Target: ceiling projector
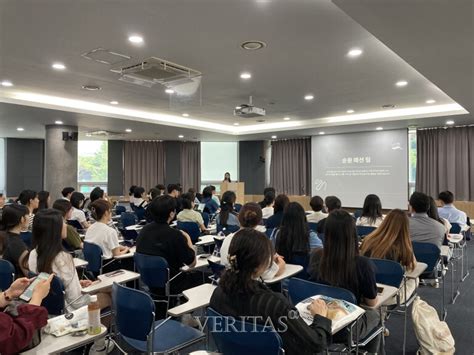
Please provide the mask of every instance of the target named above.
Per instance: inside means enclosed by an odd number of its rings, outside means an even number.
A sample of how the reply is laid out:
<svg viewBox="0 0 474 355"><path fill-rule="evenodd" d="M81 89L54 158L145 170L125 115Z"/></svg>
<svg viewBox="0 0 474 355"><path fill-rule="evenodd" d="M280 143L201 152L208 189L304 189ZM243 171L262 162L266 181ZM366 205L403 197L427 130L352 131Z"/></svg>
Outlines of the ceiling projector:
<svg viewBox="0 0 474 355"><path fill-rule="evenodd" d="M252 97L250 96L249 104L242 104L238 106L234 109L234 115L237 116L247 118L257 117L261 117L266 115L266 112L264 108L262 108L256 107L252 105Z"/></svg>

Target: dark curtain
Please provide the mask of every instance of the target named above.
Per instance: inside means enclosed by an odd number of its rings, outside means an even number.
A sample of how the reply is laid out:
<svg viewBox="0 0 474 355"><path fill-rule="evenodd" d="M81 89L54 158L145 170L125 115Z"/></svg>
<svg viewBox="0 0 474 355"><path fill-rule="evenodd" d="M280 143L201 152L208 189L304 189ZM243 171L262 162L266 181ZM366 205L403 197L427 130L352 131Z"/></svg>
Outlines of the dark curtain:
<svg viewBox="0 0 474 355"><path fill-rule="evenodd" d="M180 168L181 184L183 188L183 192L185 192L190 188L196 189L196 191L200 191L201 169L201 147L200 142L180 142Z"/></svg>
<svg viewBox="0 0 474 355"><path fill-rule="evenodd" d="M165 173L165 154L163 142L153 141L126 141L124 148L124 174L125 190L128 191L129 186L133 185L142 186L147 190L155 186L159 183L164 183Z"/></svg>
<svg viewBox="0 0 474 355"><path fill-rule="evenodd" d="M284 193L290 195L310 195L311 167L311 138L304 139L292 139L272 142L270 170L270 184L275 188L278 193Z"/></svg>
<svg viewBox="0 0 474 355"><path fill-rule="evenodd" d="M447 190L453 192L457 200L474 200L474 127L454 127L452 128L440 128L417 130L417 158L416 189L432 196L436 197L440 191Z"/></svg>

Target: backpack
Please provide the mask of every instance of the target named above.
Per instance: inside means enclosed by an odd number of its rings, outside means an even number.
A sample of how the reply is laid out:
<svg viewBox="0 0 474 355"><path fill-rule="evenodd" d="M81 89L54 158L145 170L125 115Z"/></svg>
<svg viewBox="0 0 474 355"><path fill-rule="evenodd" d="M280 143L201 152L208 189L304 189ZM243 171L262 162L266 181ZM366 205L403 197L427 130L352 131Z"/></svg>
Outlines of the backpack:
<svg viewBox="0 0 474 355"><path fill-rule="evenodd" d="M440 320L436 310L426 302L420 299L420 297L416 297L413 303L412 314L413 325L418 342L420 346L417 353L419 355L453 355L455 352L455 341L446 322Z"/></svg>

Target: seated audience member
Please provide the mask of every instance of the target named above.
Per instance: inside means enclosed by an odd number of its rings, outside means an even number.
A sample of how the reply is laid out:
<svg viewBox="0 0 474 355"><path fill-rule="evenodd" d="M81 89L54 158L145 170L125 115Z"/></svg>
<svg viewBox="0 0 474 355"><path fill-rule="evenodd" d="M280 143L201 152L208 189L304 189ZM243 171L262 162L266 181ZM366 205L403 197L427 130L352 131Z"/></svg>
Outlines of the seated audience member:
<svg viewBox="0 0 474 355"><path fill-rule="evenodd" d="M438 213L438 208L436 204L436 202L433 197L429 196L430 202L430 207L427 213L430 218L437 221L442 224L445 228L446 232L446 236L448 235L450 230L452 226L450 222L446 219L440 217Z"/></svg>
<svg viewBox="0 0 474 355"><path fill-rule="evenodd" d="M258 281L269 267L273 254L271 243L265 235L251 228L245 228L236 233L229 248L229 266L220 278L219 284L212 295L209 306L224 316L230 316L239 319L243 316L247 317L251 316L261 319L263 323L269 319L277 328L281 323L282 316L286 318L285 328L278 332L283 341L283 347L286 354L313 354L325 351L331 340L331 321L327 318L327 307L324 301L314 300L308 308L313 318L312 324L308 326L288 300L283 294L274 292L268 288L265 284ZM287 316L295 313L296 317Z"/></svg>
<svg viewBox="0 0 474 355"><path fill-rule="evenodd" d="M216 219L216 224L223 227L232 226L239 226L240 224L238 219L237 214L234 210L234 206L236 198L236 194L232 191L226 191L222 197L221 205L221 209Z"/></svg>
<svg viewBox="0 0 474 355"><path fill-rule="evenodd" d="M85 197L82 193L78 192L73 192L71 196L70 197L70 201L73 208L72 209L71 214L69 220L76 220L81 224L84 229L87 229L90 225L87 220L85 213L82 209L84 204L85 198Z"/></svg>
<svg viewBox="0 0 474 355"><path fill-rule="evenodd" d="M148 199L150 203L153 199L154 199L160 196L161 195L160 190L159 190L156 188L151 188L148 193Z"/></svg>
<svg viewBox="0 0 474 355"><path fill-rule="evenodd" d="M218 195L217 197L216 187L213 185L208 186L211 188L212 195L212 199L216 202L216 204L220 207L221 202L220 201Z"/></svg>
<svg viewBox="0 0 474 355"><path fill-rule="evenodd" d="M0 193L0 223L2 218L3 208L5 207L6 201L5 195L2 193Z"/></svg>
<svg viewBox="0 0 474 355"><path fill-rule="evenodd" d="M135 201L134 192L136 187L137 187L136 185L132 185L131 187L130 185L129 192L129 203L132 205L134 205L134 199Z"/></svg>
<svg viewBox="0 0 474 355"><path fill-rule="evenodd" d="M194 210L195 203L194 202L194 195L188 192L182 195L182 200L183 210L177 214L177 221L182 222L193 222L199 225L201 231L205 233L206 229L203 219L202 214Z"/></svg>
<svg viewBox="0 0 474 355"><path fill-rule="evenodd" d="M382 214L382 207L381 202L378 196L374 194L370 194L365 197L361 217L357 218L356 225L359 226L375 227L379 227L382 222L384 217Z"/></svg>
<svg viewBox="0 0 474 355"><path fill-rule="evenodd" d="M32 245L34 249L30 253L28 262L30 270L35 273L39 273L44 272L49 274L54 273L62 282L64 286L66 309L70 312L83 306L89 304L89 295L82 293L82 287L88 287L93 283L89 280L79 280L72 256L63 250L62 241L67 235L67 226L60 211L52 209L40 211L34 220ZM100 293L97 295L102 309L110 304L110 297L104 294Z"/></svg>
<svg viewBox="0 0 474 355"><path fill-rule="evenodd" d="M278 254L284 257L286 261L291 263L295 257L309 257L311 251L323 247L322 242L314 231L309 230L304 209L298 202L290 202L284 212L280 228L274 233L275 243L275 249Z"/></svg>
<svg viewBox="0 0 474 355"><path fill-rule="evenodd" d="M146 197L146 193L144 188L139 186L137 186L134 191L134 200L133 205L134 203L135 208L146 208L147 204Z"/></svg>
<svg viewBox="0 0 474 355"><path fill-rule="evenodd" d="M274 205L273 207L274 211L273 215L268 218L265 222L265 225L266 229L279 228L280 225L282 220L284 211L286 207L289 203L289 198L284 194L279 194L275 199Z"/></svg>
<svg viewBox="0 0 474 355"><path fill-rule="evenodd" d="M369 258L359 255L355 222L350 214L342 210L333 210L326 219L324 232L325 236L324 243L324 248L312 253L309 272L313 281L327 284L349 290L354 294L359 304L364 304L368 306L374 306L377 301L377 288L375 276L375 267ZM365 338L380 322L379 313L373 310L367 310L358 322L360 339ZM380 335L366 345L365 350L371 353L379 352ZM335 339L348 339L344 331L335 335Z"/></svg>
<svg viewBox="0 0 474 355"><path fill-rule="evenodd" d="M87 230L84 241L95 244L101 247L104 259L109 259L115 256L121 255L129 252L129 248L121 245L120 246L116 230L107 225L111 222L111 217L112 215L110 203L103 199L98 199L92 203L90 207L92 216L96 222L91 225Z"/></svg>
<svg viewBox="0 0 474 355"><path fill-rule="evenodd" d="M28 254L28 249L20 236L21 231L27 229L29 221L28 217L29 212L26 206L15 204L4 206L3 212L3 216L0 228L0 254L4 260L10 261L15 268L15 273L16 277L28 276L27 258Z"/></svg>
<svg viewBox="0 0 474 355"><path fill-rule="evenodd" d="M219 207L219 206L214 199L213 201L212 195L212 191L210 186L208 186L203 189L202 197L203 196L201 203L205 204L204 212L206 212L210 214L214 214L218 211Z"/></svg>
<svg viewBox="0 0 474 355"><path fill-rule="evenodd" d="M189 188L188 191L188 193L191 193L194 197L194 202L195 204L199 204L201 199L202 199L202 195L201 194L197 194L195 189L193 188ZM198 196L199 195L201 196Z"/></svg>
<svg viewBox="0 0 474 355"><path fill-rule="evenodd" d="M61 192L62 195L64 199L70 200L72 194L75 190L75 188L71 187L65 187Z"/></svg>
<svg viewBox="0 0 474 355"><path fill-rule="evenodd" d="M265 227L261 225L262 217L261 207L256 203L251 202L243 205L239 213L238 218L240 223L241 229L246 228L252 228L263 233L265 232ZM283 273L285 269L286 265L284 258L274 252L273 261L267 270L263 273L262 278L264 280L269 280ZM226 266L230 266L229 262L228 253L232 240L236 233L232 233L225 237L225 238L220 249L221 263Z"/></svg>
<svg viewBox="0 0 474 355"><path fill-rule="evenodd" d="M312 223L317 223L321 220L327 217L329 215L322 211L324 207L324 203L323 199L319 196L313 196L310 201L310 205L313 211L313 212L309 214L306 216L307 222Z"/></svg>
<svg viewBox="0 0 474 355"><path fill-rule="evenodd" d="M183 272L178 276L181 267L185 265L192 267L196 264L196 255L189 235L183 231L178 230L170 227L169 224L175 217L176 211L176 199L168 195L164 195L157 198L151 202L148 208L154 220L152 223L145 225L138 235L136 247L136 252L148 255L162 256L167 261L170 271L170 279L176 276L171 283L171 293L176 294L181 292L186 289L196 286L202 283L202 274L198 272ZM153 293L160 294L164 290L152 290Z"/></svg>
<svg viewBox="0 0 474 355"><path fill-rule="evenodd" d="M20 194L17 201L21 204L27 207L29 212L28 219L28 225L26 229L23 231L31 231L34 217L34 215L33 211L38 208L39 202L38 193L37 195L36 191L30 190L23 190Z"/></svg>
<svg viewBox="0 0 474 355"><path fill-rule="evenodd" d="M32 281L32 279L24 278L20 278L14 281L9 288L0 294L0 326L0 354L15 354L19 353L31 343L36 332L47 324L48 316L47 308L41 307L42 300L49 294L50 286L53 274L48 279L39 281L35 286L33 290L31 300L27 303L21 303L17 302L17 298L22 294Z"/></svg>
<svg viewBox="0 0 474 355"><path fill-rule="evenodd" d="M71 225L67 225L67 236L65 239L67 246L72 250L83 249L83 244L79 234L75 228ZM60 211L63 217L66 224L68 219L69 221L73 212L73 208L71 202L65 199L60 199L55 201L52 207L54 209ZM71 197L71 201L74 199Z"/></svg>
<svg viewBox="0 0 474 355"><path fill-rule="evenodd" d="M325 199L325 205L327 209L328 214L329 214L334 211L337 210L341 209L342 205L340 199L335 196L327 196ZM320 234L324 233L325 225L327 218L323 218L325 219L321 219L318 223L317 229L317 233Z"/></svg>
<svg viewBox="0 0 474 355"><path fill-rule="evenodd" d="M180 195L182 190L180 185L178 184L169 184L167 188L168 194L170 196L176 199L176 214L180 212L183 208L182 207L182 203Z"/></svg>
<svg viewBox="0 0 474 355"><path fill-rule="evenodd" d="M276 191L275 188L271 187L268 187L264 189L263 194L264 198L269 192L273 192L274 195L276 195ZM262 209L266 207L265 199L258 203Z"/></svg>
<svg viewBox="0 0 474 355"><path fill-rule="evenodd" d="M427 213L428 213L430 206L430 199L426 194L419 192L414 192L411 196L409 202L412 215L409 221L409 229L411 240L415 242L432 243L440 248L444 240L445 232L445 228L443 224L430 218Z"/></svg>
<svg viewBox="0 0 474 355"><path fill-rule="evenodd" d="M51 202L50 193L47 191L42 191L38 192L38 200L39 200L38 204L38 208L36 208L33 212L33 214L35 214L40 210L49 208L50 202Z"/></svg>
<svg viewBox="0 0 474 355"><path fill-rule="evenodd" d="M99 187L96 187L90 192L89 197L91 203L92 203L97 200L100 199L108 200L107 195L104 190Z"/></svg>
<svg viewBox="0 0 474 355"><path fill-rule="evenodd" d="M159 184L154 187L160 191L160 195L159 193L160 197L161 195L165 195L166 189L165 185L161 184Z"/></svg>
<svg viewBox="0 0 474 355"><path fill-rule="evenodd" d="M467 217L466 213L457 209L453 204L454 200L454 196L452 192L448 191L444 191L439 194L438 198L441 202L442 206L438 208L438 212L440 217L446 219L451 223L455 223L459 224L462 228L467 226Z"/></svg>
<svg viewBox="0 0 474 355"><path fill-rule="evenodd" d="M262 208L262 217L263 219L267 219L272 216L274 212L274 208L275 194L273 191L268 191L265 195L263 201L265 205L266 206Z"/></svg>

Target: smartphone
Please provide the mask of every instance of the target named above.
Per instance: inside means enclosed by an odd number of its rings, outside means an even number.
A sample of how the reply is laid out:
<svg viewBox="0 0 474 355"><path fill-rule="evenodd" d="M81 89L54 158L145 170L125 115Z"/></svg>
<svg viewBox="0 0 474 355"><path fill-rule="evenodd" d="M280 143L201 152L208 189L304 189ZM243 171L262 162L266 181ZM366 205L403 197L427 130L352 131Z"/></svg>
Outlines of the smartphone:
<svg viewBox="0 0 474 355"><path fill-rule="evenodd" d="M26 289L20 296L19 298L27 302L29 302L31 299L35 286L42 280L47 280L50 275L47 273L42 272L36 277Z"/></svg>

